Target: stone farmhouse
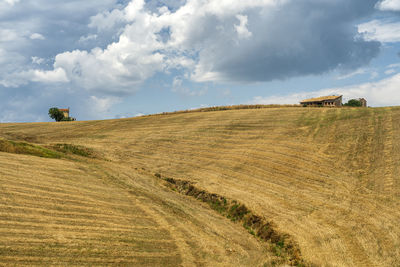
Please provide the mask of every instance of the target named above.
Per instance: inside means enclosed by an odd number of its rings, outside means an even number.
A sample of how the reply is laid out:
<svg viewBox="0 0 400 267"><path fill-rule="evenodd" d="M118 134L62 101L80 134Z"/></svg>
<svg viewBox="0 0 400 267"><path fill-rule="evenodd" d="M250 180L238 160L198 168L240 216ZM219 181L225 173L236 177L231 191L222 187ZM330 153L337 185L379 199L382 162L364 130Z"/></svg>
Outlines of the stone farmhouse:
<svg viewBox="0 0 400 267"><path fill-rule="evenodd" d="M357 99L360 101L362 107L367 107L367 103L366 99L362 98Z"/></svg>
<svg viewBox="0 0 400 267"><path fill-rule="evenodd" d="M69 108L67 109L59 109L64 115L65 118L68 118L69 116L70 109Z"/></svg>
<svg viewBox="0 0 400 267"><path fill-rule="evenodd" d="M326 96L308 99L302 100L300 103L301 105L309 107L341 107L342 105L342 95L338 96Z"/></svg>

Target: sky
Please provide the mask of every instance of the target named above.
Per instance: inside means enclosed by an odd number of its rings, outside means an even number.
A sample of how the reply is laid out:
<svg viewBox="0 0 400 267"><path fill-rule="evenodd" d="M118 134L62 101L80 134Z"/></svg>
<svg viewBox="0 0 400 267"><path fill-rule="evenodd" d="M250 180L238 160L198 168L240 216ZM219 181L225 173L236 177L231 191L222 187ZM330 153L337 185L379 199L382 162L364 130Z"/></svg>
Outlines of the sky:
<svg viewBox="0 0 400 267"><path fill-rule="evenodd" d="M124 118L156 113L212 106L246 104L295 104L303 99L326 95L343 95L344 100L365 97L371 107L400 105L400 0L131 0L0 0L0 122L28 122L51 121L47 113L50 107L70 108L71 116L81 120Z"/></svg>

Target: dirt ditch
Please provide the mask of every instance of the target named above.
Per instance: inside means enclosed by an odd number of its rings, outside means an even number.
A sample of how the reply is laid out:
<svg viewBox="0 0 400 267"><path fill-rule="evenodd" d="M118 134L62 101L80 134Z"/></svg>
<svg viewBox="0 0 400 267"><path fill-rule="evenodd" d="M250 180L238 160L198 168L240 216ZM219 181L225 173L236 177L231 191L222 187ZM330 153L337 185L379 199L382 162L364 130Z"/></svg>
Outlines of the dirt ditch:
<svg viewBox="0 0 400 267"><path fill-rule="evenodd" d="M165 185L172 190L184 195L190 196L208 204L213 209L234 222L239 223L251 234L266 244L267 248L272 251L274 258L267 264L273 266L275 265L288 264L292 266L313 266L307 263L302 259L301 252L298 245L290 235L280 232L274 223L263 218L255 214L244 205L235 200L229 199L223 196L205 191L194 186L191 182L172 178L162 177L160 173L155 173L156 177L165 181Z"/></svg>

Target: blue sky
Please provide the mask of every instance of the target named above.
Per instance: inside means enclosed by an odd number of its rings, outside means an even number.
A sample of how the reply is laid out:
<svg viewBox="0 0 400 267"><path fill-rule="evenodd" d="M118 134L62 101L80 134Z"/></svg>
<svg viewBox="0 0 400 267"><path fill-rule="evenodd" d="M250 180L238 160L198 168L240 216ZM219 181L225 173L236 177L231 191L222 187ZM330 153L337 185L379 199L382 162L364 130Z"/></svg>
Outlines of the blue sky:
<svg viewBox="0 0 400 267"><path fill-rule="evenodd" d="M293 104L305 98L324 95L342 94L345 100L361 97L367 98L369 106L400 105L400 0L254 0L244 1L222 0L88 0L84 1L36 0L0 0L0 122L17 122L50 121L47 112L50 107L71 108L71 115L79 120L122 118L154 113L219 105L248 104Z"/></svg>

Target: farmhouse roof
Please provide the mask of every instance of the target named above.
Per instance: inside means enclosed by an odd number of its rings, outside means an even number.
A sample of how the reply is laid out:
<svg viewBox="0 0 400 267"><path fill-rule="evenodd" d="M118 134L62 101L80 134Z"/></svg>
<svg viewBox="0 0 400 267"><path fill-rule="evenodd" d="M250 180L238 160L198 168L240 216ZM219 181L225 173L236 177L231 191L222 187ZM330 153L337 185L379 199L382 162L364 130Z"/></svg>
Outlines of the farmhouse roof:
<svg viewBox="0 0 400 267"><path fill-rule="evenodd" d="M69 112L69 109L59 109L60 111L65 112Z"/></svg>
<svg viewBox="0 0 400 267"><path fill-rule="evenodd" d="M323 96L321 97L313 98L302 100L301 103L310 102L318 102L330 100L335 100L343 96Z"/></svg>

